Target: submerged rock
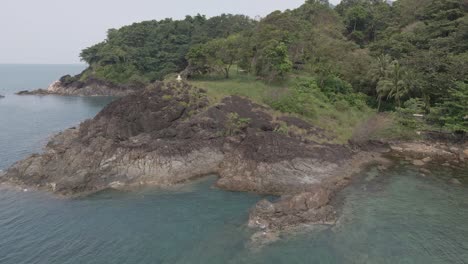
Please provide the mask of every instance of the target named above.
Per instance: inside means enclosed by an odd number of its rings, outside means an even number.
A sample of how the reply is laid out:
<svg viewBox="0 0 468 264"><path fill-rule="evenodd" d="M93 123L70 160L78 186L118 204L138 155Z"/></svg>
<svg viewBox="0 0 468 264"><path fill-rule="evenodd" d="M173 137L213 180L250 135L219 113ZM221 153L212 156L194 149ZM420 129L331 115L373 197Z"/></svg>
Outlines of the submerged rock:
<svg viewBox="0 0 468 264"><path fill-rule="evenodd" d="M227 97L218 104L210 107L205 91L192 87L185 83L155 83L108 104L95 118L85 121L77 128L68 129L52 138L41 155L36 154L14 164L1 179L18 185L35 187L64 195L86 194L109 188L127 188L140 185L171 185L204 175L215 174L220 175L216 185L227 190L246 191L283 196L280 200L271 205L264 201L255 207L251 215L251 223L255 219L266 228L280 230L284 227L304 223L328 223L334 220L334 210L328 203L333 192L346 184L349 175L370 158L358 157L348 146L317 143L303 140L295 135L287 135L274 131L279 125L269 113L269 109L237 96ZM317 128L303 126L307 134L320 132Z"/></svg>

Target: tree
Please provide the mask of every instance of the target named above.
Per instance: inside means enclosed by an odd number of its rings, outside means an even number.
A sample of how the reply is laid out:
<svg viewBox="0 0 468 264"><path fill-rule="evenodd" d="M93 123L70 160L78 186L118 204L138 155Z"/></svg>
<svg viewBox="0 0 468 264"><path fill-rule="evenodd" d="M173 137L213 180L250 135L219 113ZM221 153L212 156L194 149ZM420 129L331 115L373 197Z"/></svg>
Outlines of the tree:
<svg viewBox="0 0 468 264"><path fill-rule="evenodd" d="M191 69L192 73L205 74L212 72L222 72L226 78L229 78L230 70L233 64L239 60L240 52L240 35L232 35L226 38L215 39L205 44L192 47L187 54L187 59L189 63L189 68Z"/></svg>
<svg viewBox="0 0 468 264"><path fill-rule="evenodd" d="M183 20L166 19L158 21L154 20L137 23L117 29L109 30L105 41L81 51L81 59L90 65L83 76L93 77L117 83L129 83L131 79L147 79L151 81L162 79L167 74L184 70L188 66L187 54L191 48L197 45L206 43L214 39L225 39L244 31L253 29L257 22L243 15L224 15L207 19L204 15L197 15L193 17L188 16ZM219 56L225 64L229 66L229 58ZM231 48L225 49L226 45L222 45L224 51Z"/></svg>
<svg viewBox="0 0 468 264"><path fill-rule="evenodd" d="M405 77L406 73L398 61L393 61L390 66L388 70L387 77L381 78L377 85L377 92L380 99L385 96L388 98L393 98L397 103L398 107L401 107L401 100L409 91L409 87L405 81Z"/></svg>
<svg viewBox="0 0 468 264"><path fill-rule="evenodd" d="M231 35L225 39L221 39L215 40L207 44L213 56L212 60L214 65L220 68L224 71L225 78L229 78L230 70L233 64L239 60L240 48L240 35Z"/></svg>
<svg viewBox="0 0 468 264"><path fill-rule="evenodd" d="M376 90L378 99L378 111L380 111L381 103L383 97L388 96L390 85L385 81L388 80L391 64L391 57L385 54L379 56L373 64L370 71L371 77L373 82L377 84Z"/></svg>
<svg viewBox="0 0 468 264"><path fill-rule="evenodd" d="M453 88L449 89L448 93L444 98L445 100L432 109L431 114L431 119L436 122L440 125L450 130L457 132L468 132L468 84L464 82L456 82Z"/></svg>
<svg viewBox="0 0 468 264"><path fill-rule="evenodd" d="M267 76L271 80L277 77L283 77L292 70L292 63L288 55L288 49L285 43L276 41L272 41L262 50L260 59L257 63L257 72L261 75Z"/></svg>

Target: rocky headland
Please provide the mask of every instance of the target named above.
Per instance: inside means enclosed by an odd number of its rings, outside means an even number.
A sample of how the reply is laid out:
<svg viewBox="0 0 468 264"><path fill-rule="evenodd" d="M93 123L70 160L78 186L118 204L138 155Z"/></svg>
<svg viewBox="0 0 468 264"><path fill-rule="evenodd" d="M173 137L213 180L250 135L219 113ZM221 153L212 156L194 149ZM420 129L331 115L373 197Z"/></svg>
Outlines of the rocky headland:
<svg viewBox="0 0 468 264"><path fill-rule="evenodd" d="M18 95L54 95L77 96L113 96L120 97L128 95L142 89L140 85L120 85L94 78L87 78L86 81L74 80L78 77L73 77L66 75L53 83L46 89L39 89L30 91L26 90L15 93Z"/></svg>
<svg viewBox="0 0 468 264"><path fill-rule="evenodd" d="M349 182L352 175L360 171L364 165L377 161L384 168L390 166L390 161L381 156L383 152L401 153L419 149L406 143L395 143L391 148L384 142L353 143L346 145L318 143L291 132L285 132L279 128L284 125L299 128L307 135L313 134L320 138L326 138L325 132L296 117L275 114L268 108L241 97L233 96L225 98L218 104L210 104L205 91L182 83L154 83L146 88L137 90L109 104L95 118L85 121L78 127L67 129L52 138L42 154L35 154L15 164L0 178L2 182L50 191L60 195L70 196L88 194L109 188L124 189L146 185L164 186L184 182L201 176L215 174L219 176L216 185L224 190L251 192L280 196L274 203L264 199L253 207L250 214L249 226L259 229L261 234L267 234L303 224L331 224L336 220L336 212L330 202L335 194ZM445 156L457 159L457 163L462 163L468 159L464 143ZM444 153L435 150L428 150L423 156L435 157Z"/></svg>

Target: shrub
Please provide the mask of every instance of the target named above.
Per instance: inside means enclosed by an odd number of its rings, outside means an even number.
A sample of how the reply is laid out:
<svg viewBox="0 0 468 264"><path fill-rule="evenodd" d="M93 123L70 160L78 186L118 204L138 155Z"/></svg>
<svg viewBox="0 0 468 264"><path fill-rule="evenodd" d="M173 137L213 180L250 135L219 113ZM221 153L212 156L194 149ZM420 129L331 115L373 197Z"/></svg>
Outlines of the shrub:
<svg viewBox="0 0 468 264"><path fill-rule="evenodd" d="M329 101L327 97L319 88L315 81L316 80L308 81L300 81L302 80L296 82L286 95L277 99L271 99L266 102L274 109L282 112L289 113L294 113L302 115L308 117L312 118L316 116L317 112L317 108L325 108L329 106Z"/></svg>
<svg viewBox="0 0 468 264"><path fill-rule="evenodd" d="M250 122L250 118L241 118L238 113L232 112L227 115L226 128L225 135L227 136L231 136L236 135L240 133L245 129L247 128Z"/></svg>

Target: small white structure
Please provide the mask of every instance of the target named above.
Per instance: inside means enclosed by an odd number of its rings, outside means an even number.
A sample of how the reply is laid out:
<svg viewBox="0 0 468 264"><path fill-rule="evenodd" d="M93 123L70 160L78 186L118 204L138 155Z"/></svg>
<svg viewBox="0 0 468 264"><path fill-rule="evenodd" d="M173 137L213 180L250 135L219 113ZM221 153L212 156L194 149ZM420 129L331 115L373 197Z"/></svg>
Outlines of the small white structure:
<svg viewBox="0 0 468 264"><path fill-rule="evenodd" d="M182 78L180 74L178 75L176 80L179 82L183 81L182 80Z"/></svg>

